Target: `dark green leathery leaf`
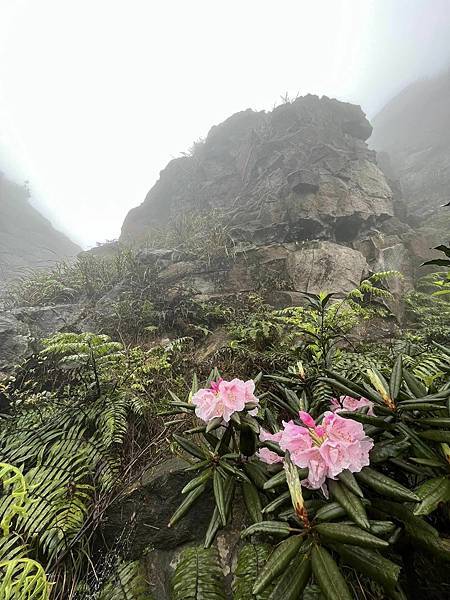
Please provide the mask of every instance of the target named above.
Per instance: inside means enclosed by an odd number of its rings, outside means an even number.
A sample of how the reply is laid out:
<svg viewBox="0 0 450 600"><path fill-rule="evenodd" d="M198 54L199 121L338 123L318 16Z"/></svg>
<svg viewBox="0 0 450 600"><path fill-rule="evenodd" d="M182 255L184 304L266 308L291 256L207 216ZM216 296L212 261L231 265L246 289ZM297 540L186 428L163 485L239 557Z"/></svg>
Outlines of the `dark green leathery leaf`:
<svg viewBox="0 0 450 600"><path fill-rule="evenodd" d="M343 470L338 476L338 480L342 483L352 492L359 497L363 499L364 495L355 478L353 474L348 470Z"/></svg>
<svg viewBox="0 0 450 600"><path fill-rule="evenodd" d="M400 354L397 358L392 370L390 379L389 383L389 387L390 397L395 401L399 394L402 381L403 373L402 357Z"/></svg>
<svg viewBox="0 0 450 600"><path fill-rule="evenodd" d="M324 548L320 546L314 545L311 552L312 569L315 578L323 594L327 600L353 600L351 593L339 568L329 552Z"/></svg>
<svg viewBox="0 0 450 600"><path fill-rule="evenodd" d="M217 506L215 506L205 537L204 547L209 548L214 540L215 536L221 527L221 518ZM232 507L235 489L235 483L234 478L230 477L224 482L225 505L227 521L228 523L232 511Z"/></svg>
<svg viewBox="0 0 450 600"><path fill-rule="evenodd" d="M399 500L414 502L419 502L420 498L413 492L393 479L380 473L369 467L364 467L360 472L356 474L356 479L371 489L386 497Z"/></svg>
<svg viewBox="0 0 450 600"><path fill-rule="evenodd" d="M288 567L278 581L268 600L297 600L302 597L302 593L309 581L311 576L311 561L309 553L300 554L294 558Z"/></svg>
<svg viewBox="0 0 450 600"><path fill-rule="evenodd" d="M248 513L253 522L260 522L263 520L262 511L262 506L261 499L258 492L257 488L251 483L243 483L242 488L244 500L245 505Z"/></svg>
<svg viewBox="0 0 450 600"><path fill-rule="evenodd" d="M339 523L322 523L315 526L315 531L320 534L322 540L359 546L373 548L385 548L389 546L389 543L362 529L356 526Z"/></svg>
<svg viewBox="0 0 450 600"><path fill-rule="evenodd" d="M336 544L334 547L345 562L375 580L388 590L395 588L400 572L400 567L391 561L381 555L378 551L367 548L356 547L346 544Z"/></svg>
<svg viewBox="0 0 450 600"><path fill-rule="evenodd" d="M261 592L279 575L283 572L291 560L298 552L304 541L303 537L299 536L292 536L277 545L269 557L253 589L253 593L256 597Z"/></svg>
<svg viewBox="0 0 450 600"><path fill-rule="evenodd" d="M278 521L263 521L253 524L244 530L240 535L244 538L256 534L261 534L263 533L276 536L286 537L293 531L291 527L286 523Z"/></svg>
<svg viewBox="0 0 450 600"><path fill-rule="evenodd" d="M202 484L190 492L172 516L167 527L171 527L179 521L187 512L200 495L204 492L206 488L206 484Z"/></svg>
<svg viewBox="0 0 450 600"><path fill-rule="evenodd" d="M364 529L369 529L370 526L364 506L360 498L351 492L351 491L338 481L328 480L328 483L330 494L334 500L338 502L344 509L349 517L357 524Z"/></svg>
<svg viewBox="0 0 450 600"><path fill-rule="evenodd" d="M188 493L200 485L206 482L211 476L212 471L210 468L203 471L200 475L188 482L181 491L182 495Z"/></svg>
<svg viewBox="0 0 450 600"><path fill-rule="evenodd" d="M227 525L226 524L226 520L225 497L223 484L224 480L216 468L213 474L213 485L214 495L216 503L223 526Z"/></svg>
<svg viewBox="0 0 450 600"><path fill-rule="evenodd" d="M414 509L414 515L427 515L434 511L441 503L450 502L450 479L445 476L428 480L419 486L415 491L415 492L422 501L416 505Z"/></svg>
<svg viewBox="0 0 450 600"><path fill-rule="evenodd" d="M180 435L174 434L173 437L179 446L184 450L190 454L200 459L204 459L209 455L204 450L194 443L189 440L187 440Z"/></svg>

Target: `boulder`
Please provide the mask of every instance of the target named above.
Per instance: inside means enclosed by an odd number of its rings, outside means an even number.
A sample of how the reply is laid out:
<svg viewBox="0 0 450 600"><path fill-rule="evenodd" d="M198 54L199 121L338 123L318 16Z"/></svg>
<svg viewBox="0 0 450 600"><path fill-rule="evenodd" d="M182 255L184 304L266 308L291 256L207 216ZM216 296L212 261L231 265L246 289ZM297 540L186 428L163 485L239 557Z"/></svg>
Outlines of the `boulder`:
<svg viewBox="0 0 450 600"><path fill-rule="evenodd" d="M108 509L102 529L102 536L108 547L117 547L126 531L128 542L125 552L126 560L140 560L144 566L149 584L155 600L167 600L171 595L171 579L181 551L189 545L202 545L204 538L215 504L212 489L202 495L179 522L172 528L167 527L170 518L183 499L180 491L194 475L183 470L188 464L183 459L172 458L151 469L142 476L139 481ZM233 504L233 516L231 524L219 532L214 543L217 547L226 580L228 595L231 599L231 589L232 569L236 562L237 550L241 543L240 532L245 525L245 510L238 496Z"/></svg>
<svg viewBox="0 0 450 600"><path fill-rule="evenodd" d="M167 461L143 474L139 482L122 497L118 503L111 506L106 515L106 522L103 528L103 534L108 545L113 545L125 525L129 526L133 532L130 547L129 558L133 560L140 558L148 549L156 549L165 551L172 550L186 543L200 542L204 537L208 523L208 517L212 514L213 502L211 494L204 494L175 528L168 528L169 519L182 501L181 490L192 477L191 473L185 473L184 468L189 465L183 460L174 458Z"/></svg>
<svg viewBox="0 0 450 600"><path fill-rule="evenodd" d="M368 275L369 267L363 255L356 250L330 242L319 242L315 243L307 243L297 250L290 252L287 258L287 272L292 282L293 289L297 291L304 291L310 293L317 293L324 291L342 294L347 293L359 285L364 276Z"/></svg>
<svg viewBox="0 0 450 600"><path fill-rule="evenodd" d="M38 307L24 307L0 312L0 370L8 370L39 349L39 340L61 331L84 331L89 330L88 321L83 322L87 308L80 304L63 304L54 306Z"/></svg>
<svg viewBox="0 0 450 600"><path fill-rule="evenodd" d="M78 325L86 315L87 311L87 307L82 304L58 304L60 305L37 307L27 307L14 309L11 311L17 319L27 326L34 338L40 339L47 337L55 333L65 331L81 331L85 329Z"/></svg>

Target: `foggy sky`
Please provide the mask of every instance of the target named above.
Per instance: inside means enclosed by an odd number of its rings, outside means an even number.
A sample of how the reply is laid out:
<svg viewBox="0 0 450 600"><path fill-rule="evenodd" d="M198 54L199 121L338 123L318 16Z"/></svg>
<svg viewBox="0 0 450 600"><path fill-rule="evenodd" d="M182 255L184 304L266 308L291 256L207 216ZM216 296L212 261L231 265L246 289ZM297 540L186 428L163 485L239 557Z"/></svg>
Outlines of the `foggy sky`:
<svg viewBox="0 0 450 600"><path fill-rule="evenodd" d="M416 78L436 73L450 63L450 0L0 0L0 169L18 181L29 179L34 203L60 228L85 247L119 236L122 220L129 209L141 203L167 162L189 148L193 141L207 134L209 128L241 109L272 109L283 94L324 94L360 104L369 116L374 116L387 100Z"/></svg>

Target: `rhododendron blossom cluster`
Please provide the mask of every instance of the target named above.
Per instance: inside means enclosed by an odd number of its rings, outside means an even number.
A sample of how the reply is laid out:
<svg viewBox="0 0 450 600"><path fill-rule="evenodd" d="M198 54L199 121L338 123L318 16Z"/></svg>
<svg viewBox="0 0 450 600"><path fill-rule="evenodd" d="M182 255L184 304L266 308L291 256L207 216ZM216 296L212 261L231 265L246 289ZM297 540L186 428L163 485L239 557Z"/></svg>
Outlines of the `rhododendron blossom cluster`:
<svg viewBox="0 0 450 600"><path fill-rule="evenodd" d="M354 420L344 418L330 411L325 412L321 425L316 425L314 420L308 413L301 411L299 415L304 425L298 425L293 421L283 422L283 430L275 434L262 433L260 437L262 441L268 440L278 442L282 450L289 451L292 462L299 467L309 469L308 478L301 483L306 487L316 489L323 487L327 478L334 479L343 471L347 469L352 472L358 472L365 466L369 466L369 453L373 446L373 440L366 436L362 425ZM270 464L280 461L281 457L268 449L261 449L258 455L261 460Z"/></svg>
<svg viewBox="0 0 450 600"><path fill-rule="evenodd" d="M350 396L342 396L338 399L334 398L332 399L330 408L332 412L349 411L357 411L363 408L368 407L367 414L373 416L374 416L373 406L374 406L373 402L365 398L356 399Z"/></svg>
<svg viewBox="0 0 450 600"><path fill-rule="evenodd" d="M226 381L221 378L216 381L211 382L210 388L202 388L195 393L192 398L192 403L196 406L195 410L195 414L206 423L215 418L222 417L224 422L228 423L233 413L244 410L246 403L259 404L259 399L254 395L255 385L254 380L243 381L236 378L230 381ZM254 417L258 411L258 406L247 412Z"/></svg>

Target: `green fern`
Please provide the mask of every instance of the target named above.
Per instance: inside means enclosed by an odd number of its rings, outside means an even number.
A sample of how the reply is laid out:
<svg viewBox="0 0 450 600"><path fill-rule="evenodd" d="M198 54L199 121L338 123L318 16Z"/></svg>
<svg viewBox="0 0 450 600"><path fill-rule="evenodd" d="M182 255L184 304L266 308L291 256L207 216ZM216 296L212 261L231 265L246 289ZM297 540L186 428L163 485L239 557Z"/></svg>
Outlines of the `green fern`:
<svg viewBox="0 0 450 600"><path fill-rule="evenodd" d="M446 375L450 370L450 357L442 352L423 352L417 357L412 357L406 356L404 359L405 366L411 369L414 375L418 378L428 387L432 386L435 381L440 379Z"/></svg>
<svg viewBox="0 0 450 600"><path fill-rule="evenodd" d="M256 596L252 594L252 589L257 581L263 567L272 550L271 546L267 544L246 544L241 550L239 554L233 585L233 600L267 600L270 596L275 584L275 582L267 587L264 592Z"/></svg>
<svg viewBox="0 0 450 600"><path fill-rule="evenodd" d="M51 585L48 581L43 568L40 564L33 560L26 558L21 558L0 562L0 597L3 600L49 600Z"/></svg>
<svg viewBox="0 0 450 600"><path fill-rule="evenodd" d="M3 487L3 493L9 500L8 508L4 510L0 524L0 526L3 532L3 536L7 537L9 533L11 521L15 516L25 513L28 500L28 488L25 479L21 470L11 464L5 463L0 463L0 481Z"/></svg>
<svg viewBox="0 0 450 600"><path fill-rule="evenodd" d="M27 557L28 548L23 544L23 540L15 533L11 533L6 537L0 537L0 562L4 562Z"/></svg>
<svg viewBox="0 0 450 600"><path fill-rule="evenodd" d="M333 396L333 392L330 386L326 383L319 380L317 380L312 383L311 389L314 405L318 406L320 405L324 406L329 404L331 399Z"/></svg>
<svg viewBox="0 0 450 600"><path fill-rule="evenodd" d="M206 549L199 547L191 547L186 549L181 553L179 562L177 566L173 577L172 584L173 589L172 600L226 600L225 587L223 573L220 567L218 555L215 549Z"/></svg>
<svg viewBox="0 0 450 600"><path fill-rule="evenodd" d="M96 600L152 600L153 596L151 595L142 565L138 561L121 563L117 568L115 572L103 586L98 596L96 596Z"/></svg>
<svg viewBox="0 0 450 600"><path fill-rule="evenodd" d="M103 443L105 448L109 448L114 443L121 444L128 429L128 415L130 402L120 396L115 398L108 397L108 399L102 398L104 407L98 419L98 427L101 434Z"/></svg>
<svg viewBox="0 0 450 600"><path fill-rule="evenodd" d="M46 339L42 340L43 349L40 354L42 357L55 360L61 365L69 366L73 368L83 366L95 360L98 364L105 363L117 358L117 354L124 349L121 343L112 341L107 335L100 335L88 332L83 334L69 333L58 333Z"/></svg>

